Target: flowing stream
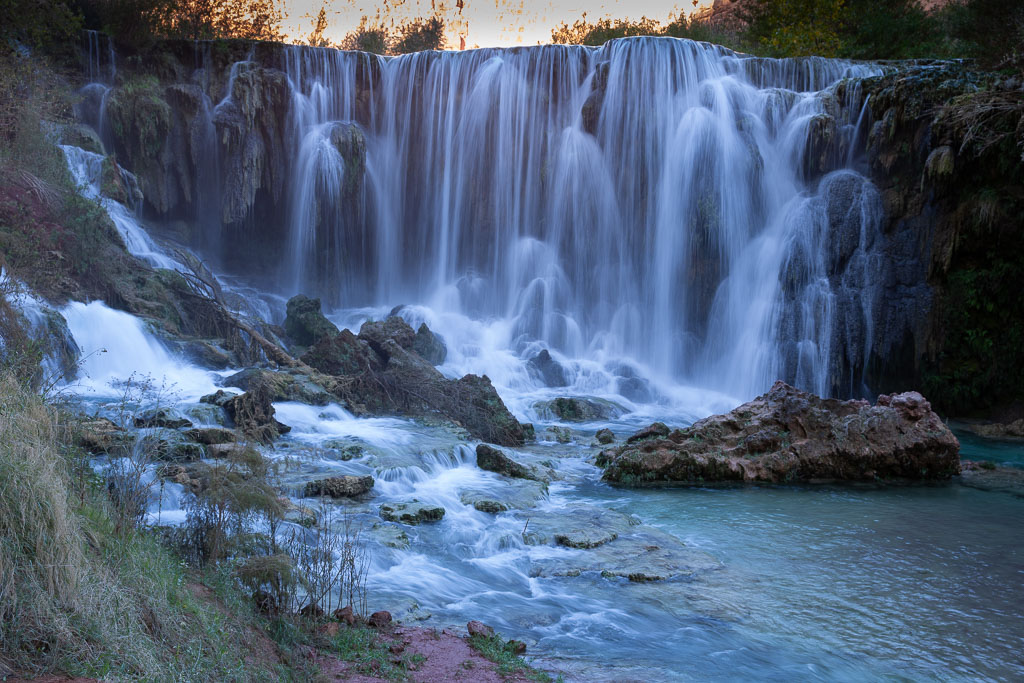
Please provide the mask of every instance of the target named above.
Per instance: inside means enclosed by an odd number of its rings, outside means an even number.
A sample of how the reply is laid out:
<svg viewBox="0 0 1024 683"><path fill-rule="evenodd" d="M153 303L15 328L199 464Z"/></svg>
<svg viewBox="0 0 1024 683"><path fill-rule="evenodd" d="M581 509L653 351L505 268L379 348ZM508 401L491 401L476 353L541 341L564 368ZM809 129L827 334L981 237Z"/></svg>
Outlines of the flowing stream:
<svg viewBox="0 0 1024 683"><path fill-rule="evenodd" d="M568 680L819 680L1024 679L1024 500L952 484L930 487L732 487L625 491L600 483L593 434L603 426L614 430L619 439L656 419L680 427L754 397L779 377L824 395L870 393L862 374L879 338L880 283L887 268L880 197L858 164L867 122L853 79L879 72L879 66L820 60L757 60L691 41L630 39L597 49L559 47L421 54L386 60L328 50L285 47L280 65L288 80L290 135L285 151L277 286L264 286L262 311L280 323L283 296L301 292L324 297L329 315L342 328L397 312L415 326L424 321L445 340L447 375L488 374L507 405L521 420L534 422L540 439L515 454L553 468L557 476L544 493L478 469L472 443L448 429L396 418L357 419L337 405L276 404L278 419L294 428L268 455L294 464L282 479L297 504L304 482L331 473L373 474L377 481L369 503L352 504L371 551L370 605L431 626L482 620L527 643L542 664L566 672ZM177 392L180 410L200 425L219 419L196 401L215 388L220 376L193 366L166 350L139 320L98 303L72 303L62 311L85 358L86 378L75 389L100 412L114 410L122 381L139 372ZM622 418L586 425L558 425L537 409L536 402L561 395L611 400L625 409ZM155 266L177 268L127 206L101 198L130 250ZM544 541L561 524L622 529L601 560L621 573L595 569L594 550L567 548ZM380 522L377 507L412 498L446 509L442 522L400 528ZM632 582L625 577L644 552L683 558L694 570L665 580ZM88 196L99 197L102 158L66 147L67 163ZM183 519L181 487L168 486L152 501L151 521L178 524ZM250 60L231 68L226 95L205 100L203 135L233 104L231 82L254 68ZM561 368L561 381L551 382L529 361L546 349ZM485 514L465 501L481 494L505 501L509 510ZM193 247L216 262L227 247L206 233ZM377 70L368 105L356 89L366 63ZM210 181L198 204L218 210L224 185ZM1022 465L1021 447L1012 443L996 459ZM90 70L110 75L90 37ZM199 160L207 180L225 159ZM559 443L549 426L571 427L569 443ZM351 460L338 458L337 443L362 450Z"/></svg>

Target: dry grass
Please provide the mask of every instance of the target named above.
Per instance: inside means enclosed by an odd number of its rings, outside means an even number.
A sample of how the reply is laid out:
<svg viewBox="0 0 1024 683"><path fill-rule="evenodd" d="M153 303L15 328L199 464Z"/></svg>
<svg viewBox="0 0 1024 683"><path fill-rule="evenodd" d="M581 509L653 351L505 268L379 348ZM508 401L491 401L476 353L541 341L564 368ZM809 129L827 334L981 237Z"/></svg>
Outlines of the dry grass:
<svg viewBox="0 0 1024 683"><path fill-rule="evenodd" d="M149 532L118 533L101 480L86 469L73 469L75 453L68 448L72 426L62 415L9 376L0 376L0 667L0 678L14 672L25 674L60 672L114 680L180 681L288 679L292 674L279 662L276 652L254 659L262 629L252 607L230 583L222 583L219 598L190 584L197 579Z"/></svg>
<svg viewBox="0 0 1024 683"><path fill-rule="evenodd" d="M942 107L939 113L939 118L951 125L954 130L961 132L962 136L960 148L961 152L973 148L976 156L980 156L990 148L1008 139L1016 138L1016 146L1020 148L1024 159L1024 100L1018 91L984 90L957 97Z"/></svg>

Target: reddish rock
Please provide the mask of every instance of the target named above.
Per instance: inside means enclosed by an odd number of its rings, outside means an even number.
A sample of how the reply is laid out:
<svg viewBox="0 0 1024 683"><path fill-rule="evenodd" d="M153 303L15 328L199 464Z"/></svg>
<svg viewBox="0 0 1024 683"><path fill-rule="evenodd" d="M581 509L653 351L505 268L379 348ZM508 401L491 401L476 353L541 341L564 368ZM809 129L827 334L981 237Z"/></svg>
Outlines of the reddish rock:
<svg viewBox="0 0 1024 683"><path fill-rule="evenodd" d="M357 619L351 606L347 606L334 611L332 616L338 621L350 626L354 625L356 623Z"/></svg>
<svg viewBox="0 0 1024 683"><path fill-rule="evenodd" d="M874 406L863 400L823 399L777 381L770 391L724 415L710 416L683 430L670 431L658 422L630 437L624 446L604 451L599 461L608 463L603 478L608 481L630 485L658 483L848 481L868 481L884 479L943 480L960 473L959 442L920 394L911 392L890 396L882 395Z"/></svg>
<svg viewBox="0 0 1024 683"><path fill-rule="evenodd" d="M336 622L329 622L318 627L317 631L321 634L329 638L337 635L340 630L340 624Z"/></svg>
<svg viewBox="0 0 1024 683"><path fill-rule="evenodd" d="M491 627L477 620L474 620L467 623L467 629L471 637L474 636L490 637L494 635L494 629Z"/></svg>
<svg viewBox="0 0 1024 683"><path fill-rule="evenodd" d="M392 622L392 615L386 611L378 611L371 614L368 621L369 625L376 628L381 628L386 626Z"/></svg>

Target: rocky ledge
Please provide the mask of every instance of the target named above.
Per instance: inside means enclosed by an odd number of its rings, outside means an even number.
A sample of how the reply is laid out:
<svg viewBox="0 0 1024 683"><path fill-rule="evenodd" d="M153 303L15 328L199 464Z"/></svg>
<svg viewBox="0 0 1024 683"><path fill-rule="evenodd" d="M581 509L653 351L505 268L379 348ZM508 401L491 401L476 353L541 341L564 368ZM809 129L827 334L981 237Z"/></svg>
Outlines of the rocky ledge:
<svg viewBox="0 0 1024 683"><path fill-rule="evenodd" d="M597 463L606 468L602 479L622 485L691 484L713 482L765 482L868 481L889 479L944 480L960 472L959 441L933 411L927 399L915 392L880 396L874 406L865 400L842 401L814 396L779 381L763 395L724 415L710 416L685 429L671 430L659 422L631 436L624 445L600 452Z"/></svg>

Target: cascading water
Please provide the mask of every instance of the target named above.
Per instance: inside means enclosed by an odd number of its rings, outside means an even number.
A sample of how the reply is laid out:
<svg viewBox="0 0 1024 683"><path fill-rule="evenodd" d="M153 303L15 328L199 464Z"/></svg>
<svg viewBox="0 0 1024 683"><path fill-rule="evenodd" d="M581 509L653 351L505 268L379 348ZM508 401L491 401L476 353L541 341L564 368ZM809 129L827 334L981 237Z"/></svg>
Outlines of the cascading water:
<svg viewBox="0 0 1024 683"><path fill-rule="evenodd" d="M826 193L828 172L850 165L862 120L859 94L842 80L877 73L875 66L819 59L767 60L741 56L715 46L666 38L613 41L600 49L563 46L408 55L387 60L354 53L293 47L283 49L290 92L290 144L277 164L289 170L279 237L289 255L280 261L285 292L315 294L342 308L418 303L439 312L507 322L505 344L517 356L546 347L568 359L640 363L649 374L749 398L780 377L825 394L863 392L859 379L834 377L842 353L865 365L849 346L870 349L870 341L852 338L848 307L831 306L838 290L859 280L828 269L821 256L850 236L879 230L878 209L867 210L864 224L822 222L822 215L854 210L822 208L824 203L850 200L849 193ZM868 182L847 168L843 183Z"/></svg>

